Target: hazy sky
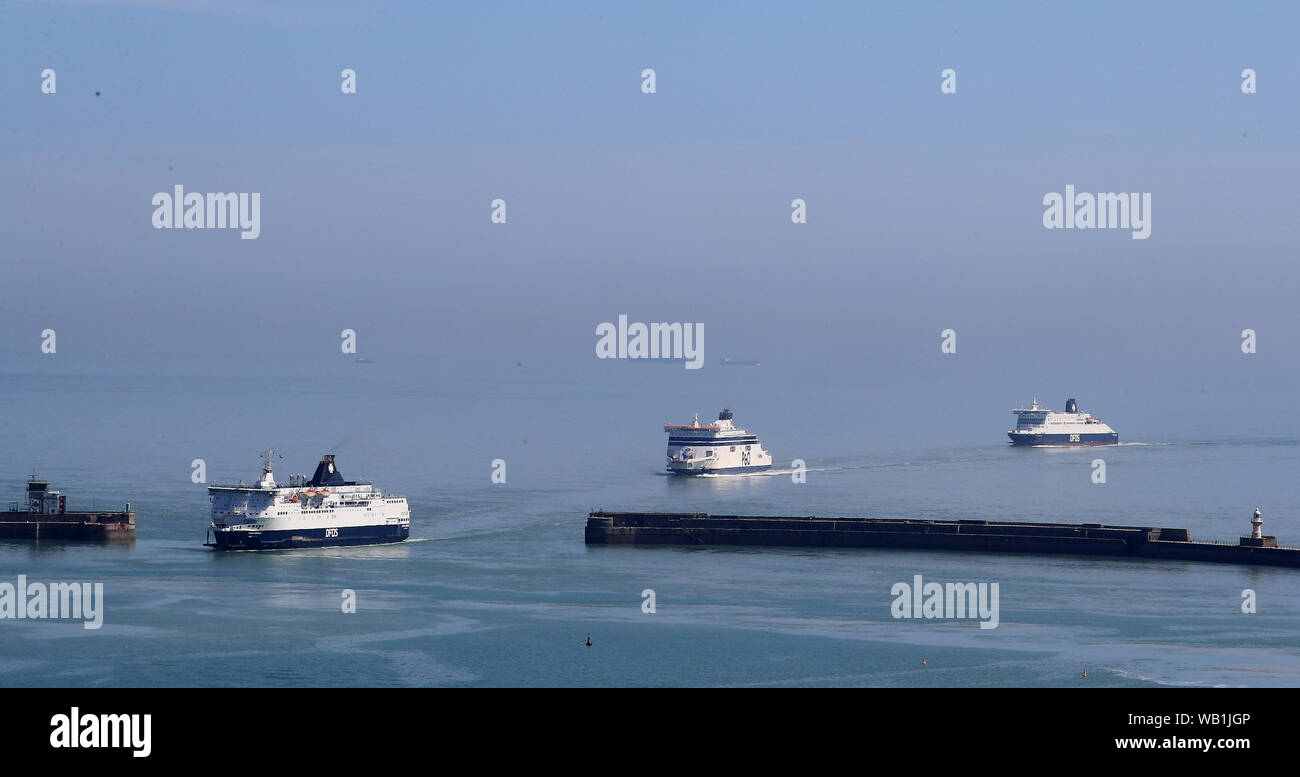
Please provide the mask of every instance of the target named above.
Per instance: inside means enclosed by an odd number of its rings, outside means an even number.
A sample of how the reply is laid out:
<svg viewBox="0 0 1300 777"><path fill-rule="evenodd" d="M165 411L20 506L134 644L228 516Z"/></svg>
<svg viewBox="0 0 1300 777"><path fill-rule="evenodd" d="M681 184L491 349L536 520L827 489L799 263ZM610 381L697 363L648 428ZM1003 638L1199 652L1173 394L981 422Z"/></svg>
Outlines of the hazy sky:
<svg viewBox="0 0 1300 777"><path fill-rule="evenodd" d="M144 0L137 2L0 2L0 247L5 293L0 309L0 363L13 372L55 369L39 351L41 329L57 330L59 369L201 369L215 364L266 367L340 358L339 331L355 328L362 351L389 365L445 370L522 361L577 373L623 367L594 359L595 325L617 320L704 322L707 366L727 355L833 379L841 373L987 392L1003 405L1034 392L1107 394L1124 388L1250 382L1285 398L1299 375L1296 315L1300 109L1299 12L1294 4L950 3L233 3ZM242 241L235 230L154 230L152 196L182 184L187 191L260 192L261 237ZM1079 191L1151 193L1151 238L1133 241L1128 230L1045 230L1042 198L1070 183ZM958 354L941 356L939 332L957 330ZM1240 331L1258 331L1259 354L1241 354ZM492 199L507 200L507 224L490 223ZM807 224L791 223L791 199L807 201ZM355 69L357 94L342 94L340 70ZM957 94L940 93L942 69L955 69ZM1242 94L1242 69L1257 71L1257 94ZM656 94L642 94L642 69L656 69ZM57 93L41 93L43 69L57 71Z"/></svg>

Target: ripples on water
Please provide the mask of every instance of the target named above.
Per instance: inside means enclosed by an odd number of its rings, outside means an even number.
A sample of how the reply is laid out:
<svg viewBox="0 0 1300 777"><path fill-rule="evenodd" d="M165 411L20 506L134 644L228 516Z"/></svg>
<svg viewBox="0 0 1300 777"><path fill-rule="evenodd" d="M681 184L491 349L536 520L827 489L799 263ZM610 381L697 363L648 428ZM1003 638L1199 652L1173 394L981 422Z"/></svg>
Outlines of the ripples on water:
<svg viewBox="0 0 1300 777"><path fill-rule="evenodd" d="M130 547L0 544L0 577L105 583L106 625L96 633L73 623L0 621L0 685L876 685L880 686L1293 685L1300 683L1300 573L1291 570L1118 559L799 549L586 547L581 540L585 515L593 508L737 513L1096 522L1188 527L1196 538L1235 541L1258 503L1264 507L1265 531L1300 545L1300 507L1291 489L1300 440L1142 440L1108 448L1012 449L993 418L987 445L810 447L807 426L736 415L759 431L780 464L767 474L688 479L663 475L659 407L654 420L621 418L628 400L557 394L431 398L428 391L363 387L346 394L252 390L181 378L160 386L104 377L41 390L10 378L0 394L17 414L47 419L45 434L23 438L9 420L0 483L12 500L34 467L68 495L71 509L133 502L140 536ZM192 459L204 458L210 482L256 477L259 448L283 447L288 472L310 471L321 452L337 452L342 473L409 496L413 510L413 539L402 545L221 555L202 548L208 515L204 487L190 481ZM1001 626L981 631L973 621L903 621L890 616L891 586L919 574L936 582L999 582ZM792 439L809 467L804 485L791 480ZM508 461L508 484L490 483L490 461ZM1241 592L1256 590L1258 613L1241 613ZM1091 461L1107 461L1106 484L1091 483ZM341 612L343 589L356 592L357 613ZM642 590L655 589L656 613L642 613ZM343 449L332 449L354 418Z"/></svg>

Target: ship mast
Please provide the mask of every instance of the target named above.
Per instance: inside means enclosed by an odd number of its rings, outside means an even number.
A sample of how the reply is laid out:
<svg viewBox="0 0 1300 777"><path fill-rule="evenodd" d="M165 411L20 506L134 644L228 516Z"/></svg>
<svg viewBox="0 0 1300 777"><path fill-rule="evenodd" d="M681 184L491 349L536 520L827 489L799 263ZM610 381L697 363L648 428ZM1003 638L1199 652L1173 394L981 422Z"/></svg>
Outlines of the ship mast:
<svg viewBox="0 0 1300 777"><path fill-rule="evenodd" d="M275 488L276 484L272 473L275 454L273 450L269 449L263 454L264 461L262 478L258 482L259 488Z"/></svg>

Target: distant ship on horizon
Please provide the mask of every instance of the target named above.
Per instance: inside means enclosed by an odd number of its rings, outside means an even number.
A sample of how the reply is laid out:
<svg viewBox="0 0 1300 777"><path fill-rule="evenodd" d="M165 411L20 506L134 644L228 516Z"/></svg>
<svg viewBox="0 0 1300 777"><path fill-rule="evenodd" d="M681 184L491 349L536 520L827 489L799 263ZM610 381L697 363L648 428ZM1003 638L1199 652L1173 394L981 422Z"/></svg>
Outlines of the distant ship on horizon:
<svg viewBox="0 0 1300 777"><path fill-rule="evenodd" d="M1007 433L1012 445L1035 446L1105 445L1118 443L1118 433L1109 426L1090 414L1078 411L1076 399L1068 398L1064 413L1040 408L1035 397L1030 408L1012 409L1018 418L1016 428Z"/></svg>

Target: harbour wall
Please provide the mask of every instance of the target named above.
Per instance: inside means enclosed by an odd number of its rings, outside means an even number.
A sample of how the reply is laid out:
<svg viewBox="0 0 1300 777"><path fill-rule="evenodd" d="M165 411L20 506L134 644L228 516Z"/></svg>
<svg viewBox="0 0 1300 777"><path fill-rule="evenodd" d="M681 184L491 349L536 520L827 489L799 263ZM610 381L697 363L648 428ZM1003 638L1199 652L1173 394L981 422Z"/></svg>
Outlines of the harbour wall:
<svg viewBox="0 0 1300 777"><path fill-rule="evenodd" d="M100 511L68 512L57 514L45 514L7 511L0 513L0 539L15 539L97 541L130 540L135 539L135 515L133 511L122 512Z"/></svg>
<svg viewBox="0 0 1300 777"><path fill-rule="evenodd" d="M1278 566L1300 567L1300 549L1261 545L1252 545L1192 541L1188 530L1180 528L1117 526L1094 524L1023 523L969 520L945 521L827 517L709 515L704 513L665 513L593 511L588 517L584 540L589 544L673 545L724 545L941 550L976 552L1118 556Z"/></svg>

